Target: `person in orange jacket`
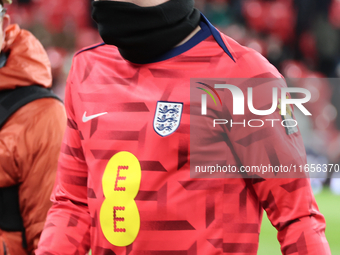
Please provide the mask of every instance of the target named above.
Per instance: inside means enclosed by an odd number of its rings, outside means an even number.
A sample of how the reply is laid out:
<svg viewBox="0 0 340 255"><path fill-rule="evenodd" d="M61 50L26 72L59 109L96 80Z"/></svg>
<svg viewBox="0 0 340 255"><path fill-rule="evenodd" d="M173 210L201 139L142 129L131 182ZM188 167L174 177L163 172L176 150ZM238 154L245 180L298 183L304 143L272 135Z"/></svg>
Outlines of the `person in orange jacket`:
<svg viewBox="0 0 340 255"><path fill-rule="evenodd" d="M33 254L37 247L40 236L44 226L46 216L51 204L49 199L53 188L56 173L58 157L66 124L66 116L63 104L59 101L49 96L35 100L24 105L8 118L0 127L0 255L16 255ZM0 118L5 111L1 102L4 98L2 95L16 89L27 87L50 88L52 84L52 79L50 63L47 55L41 44L30 32L20 29L18 25L10 25L10 17L5 13L4 4L9 4L11 0L0 0ZM7 220L8 214L12 213L9 208L14 200L4 195L9 190L13 188L17 187L17 203L18 213L23 225L22 230L14 230L7 226L11 220ZM14 225L19 222L14 220Z"/></svg>

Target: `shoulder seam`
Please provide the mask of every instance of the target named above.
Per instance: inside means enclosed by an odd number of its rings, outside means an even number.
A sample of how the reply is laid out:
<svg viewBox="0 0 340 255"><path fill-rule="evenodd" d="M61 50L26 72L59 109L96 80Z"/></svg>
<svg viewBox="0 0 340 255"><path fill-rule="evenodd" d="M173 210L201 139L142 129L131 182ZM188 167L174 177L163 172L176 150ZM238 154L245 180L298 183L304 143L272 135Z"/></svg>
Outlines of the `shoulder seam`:
<svg viewBox="0 0 340 255"><path fill-rule="evenodd" d="M104 42L91 46L88 47L80 50L77 52L76 52L74 56L76 56L81 53L86 51L94 49L101 46L105 45L105 43Z"/></svg>

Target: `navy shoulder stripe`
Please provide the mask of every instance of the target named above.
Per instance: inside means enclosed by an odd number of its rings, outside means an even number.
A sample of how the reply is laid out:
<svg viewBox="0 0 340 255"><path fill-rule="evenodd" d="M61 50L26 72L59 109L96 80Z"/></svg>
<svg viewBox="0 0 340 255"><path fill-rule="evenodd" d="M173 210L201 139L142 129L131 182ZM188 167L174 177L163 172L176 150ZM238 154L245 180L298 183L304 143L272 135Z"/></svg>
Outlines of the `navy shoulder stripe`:
<svg viewBox="0 0 340 255"><path fill-rule="evenodd" d="M96 48L100 46L105 45L105 43L103 42L89 47L87 48L85 48L81 50L79 50L79 51L75 53L75 57L76 56L81 53L85 51L86 51Z"/></svg>

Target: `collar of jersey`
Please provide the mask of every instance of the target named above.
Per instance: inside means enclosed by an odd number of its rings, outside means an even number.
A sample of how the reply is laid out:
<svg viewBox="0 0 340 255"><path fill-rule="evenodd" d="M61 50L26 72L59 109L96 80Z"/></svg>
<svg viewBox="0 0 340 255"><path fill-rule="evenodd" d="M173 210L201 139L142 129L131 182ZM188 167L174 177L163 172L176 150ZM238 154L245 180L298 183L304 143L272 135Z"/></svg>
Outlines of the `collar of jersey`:
<svg viewBox="0 0 340 255"><path fill-rule="evenodd" d="M201 30L195 34L192 38L185 43L177 47L172 49L166 53L150 61L136 64L148 64L163 61L177 56L189 50L212 35L216 41L219 45L233 61L235 61L233 57L227 47L223 41L220 33L208 20L201 12L201 20L199 25L201 28Z"/></svg>

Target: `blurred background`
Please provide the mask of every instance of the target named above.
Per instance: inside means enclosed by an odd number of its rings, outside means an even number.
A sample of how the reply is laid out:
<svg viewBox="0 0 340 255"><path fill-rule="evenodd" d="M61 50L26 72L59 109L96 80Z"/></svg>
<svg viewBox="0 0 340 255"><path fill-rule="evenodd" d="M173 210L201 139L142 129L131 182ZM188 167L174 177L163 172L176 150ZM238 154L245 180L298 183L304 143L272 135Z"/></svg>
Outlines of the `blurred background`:
<svg viewBox="0 0 340 255"><path fill-rule="evenodd" d="M340 164L340 158L340 49L340 0L196 0L196 5L218 29L240 43L257 51L267 58L287 78L294 78L286 81L289 86L304 87L312 93L312 100L305 106L312 113L312 117L306 118L296 110L295 112L304 140L308 157L308 164ZM36 0L14 0L14 4L8 7L13 22L30 31L41 41L48 53L52 65L53 75L53 90L63 99L65 83L74 53L84 47L102 41L90 16L91 8L91 0L60 0L56 1ZM327 223L326 234L330 244L333 255L340 255L340 244L338 240L340 236L340 172L335 168L329 173L313 173L311 181L321 212L325 215ZM259 255L280 255L279 245L276 239L276 232L265 217L260 237Z"/></svg>

